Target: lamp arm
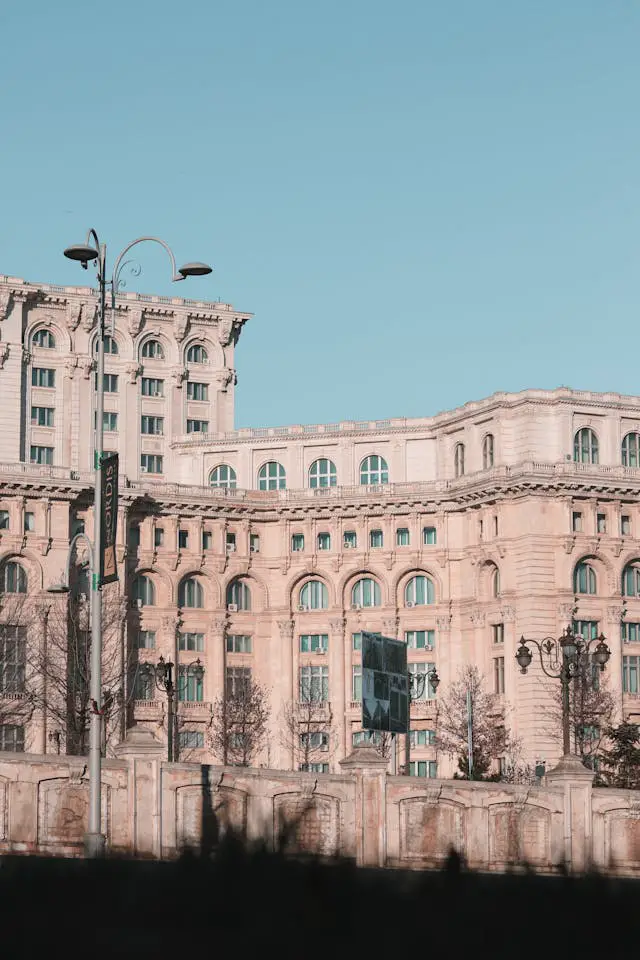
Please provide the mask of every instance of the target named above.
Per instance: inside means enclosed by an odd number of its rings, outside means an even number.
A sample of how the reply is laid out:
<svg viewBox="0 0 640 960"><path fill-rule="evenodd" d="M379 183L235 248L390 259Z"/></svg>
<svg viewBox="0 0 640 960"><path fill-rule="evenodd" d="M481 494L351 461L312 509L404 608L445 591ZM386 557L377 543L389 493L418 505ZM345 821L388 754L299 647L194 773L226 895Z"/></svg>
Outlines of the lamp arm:
<svg viewBox="0 0 640 960"><path fill-rule="evenodd" d="M70 586L71 577L72 559L75 546L78 541L82 540L87 544L89 555L89 565L91 577L93 578L94 569L93 554L93 544L86 533L81 532L75 535L70 542L67 557L67 586Z"/></svg>
<svg viewBox="0 0 640 960"><path fill-rule="evenodd" d="M120 253L115 262L112 275L111 286L111 303L112 309L115 309L115 303L119 280L119 274L123 259L129 251L135 246L141 243L149 241L157 243L164 248L170 258L172 269L172 280L176 281L183 279L177 272L177 268L175 258L171 249L167 243L161 239L153 236L143 236L129 243Z"/></svg>
<svg viewBox="0 0 640 960"><path fill-rule="evenodd" d="M527 639L525 643L534 645L538 651L541 668L545 675L552 679L560 679L562 675L562 666L559 667L557 672L551 671L545 664L543 656L543 643L547 643L551 642L554 646L557 655L557 639L549 637L542 641L538 641L534 639Z"/></svg>

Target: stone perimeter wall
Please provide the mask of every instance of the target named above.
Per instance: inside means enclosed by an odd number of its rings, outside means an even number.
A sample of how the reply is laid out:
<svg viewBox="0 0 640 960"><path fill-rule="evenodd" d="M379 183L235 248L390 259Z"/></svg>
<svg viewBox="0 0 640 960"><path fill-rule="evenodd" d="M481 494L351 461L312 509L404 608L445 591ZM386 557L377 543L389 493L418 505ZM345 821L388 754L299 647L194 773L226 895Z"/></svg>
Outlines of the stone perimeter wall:
<svg viewBox="0 0 640 960"><path fill-rule="evenodd" d="M297 849L324 855L339 853L362 865L418 868L440 865L453 845L473 868L499 871L524 860L541 873L558 869L562 863L576 873L592 867L606 873L640 874L640 792L592 788L589 773L573 769L550 773L544 786L534 787L397 777L386 774L385 764L371 747L359 747L343 762L341 775L316 775L261 769L166 763L155 746L124 744L120 759L103 763L103 827L110 852L148 857L169 857L185 846L199 847L203 833L211 837L231 824L251 839L264 838L270 845L286 823ZM81 856L88 806L88 770L85 758L0 753L0 853L32 853Z"/></svg>

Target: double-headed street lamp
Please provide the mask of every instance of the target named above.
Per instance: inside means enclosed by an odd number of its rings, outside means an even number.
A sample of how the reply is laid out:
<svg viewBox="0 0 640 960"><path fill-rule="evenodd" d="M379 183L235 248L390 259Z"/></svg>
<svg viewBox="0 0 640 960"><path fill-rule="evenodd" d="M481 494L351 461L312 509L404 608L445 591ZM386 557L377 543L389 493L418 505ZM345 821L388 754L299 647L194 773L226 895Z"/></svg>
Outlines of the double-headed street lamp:
<svg viewBox="0 0 640 960"><path fill-rule="evenodd" d="M99 290L98 341L94 466L95 472L94 495L94 520L93 559L91 575L91 622L90 697L96 706L91 715L89 735L89 785L90 789L88 830L85 840L85 852L87 856L101 856L104 850L105 838L101 831L101 774L102 706L101 671L102 647L101 559L102 537L102 484L101 467L103 455L104 371L104 352L106 289L110 285L111 325L115 327L116 296L120 285L120 273L125 264L124 257L136 245L149 241L161 245L171 259L172 281L180 281L192 276L211 274L212 268L206 264L198 262L188 263L178 269L171 248L160 238L148 236L140 237L127 245L116 259L110 281L107 277L107 247L101 243L95 230L90 228L84 244L70 246L63 252L67 258L79 262L85 270L90 262L96 265Z"/></svg>
<svg viewBox="0 0 640 960"><path fill-rule="evenodd" d="M428 683L435 694L439 685L440 681L436 668L433 665L430 669L423 673L408 673L408 705L407 732L405 738L405 767L404 772L405 776L410 776L410 768L411 746L410 736L411 724L411 702L422 698Z"/></svg>
<svg viewBox="0 0 640 960"><path fill-rule="evenodd" d="M570 681L579 678L586 678L592 666L597 666L603 672L611 654L603 634L586 642L583 637L572 632L571 628L567 627L559 639L548 637L541 641L521 639L520 645L515 655L522 674L526 674L534 656L527 645L531 643L537 648L543 672L549 677L560 681L562 692L562 713L563 757L571 755L570 730ZM590 652L594 644L594 651Z"/></svg>
<svg viewBox="0 0 640 960"><path fill-rule="evenodd" d="M167 748L168 761L177 761L179 756L179 740L176 679L179 683L178 671L176 667L174 681L174 662L165 660L161 655L156 665L149 663L140 667L140 674L149 680L155 682L157 688L165 692L167 697ZM186 677L193 675L197 684L201 683L204 675L204 669L199 658L184 667Z"/></svg>

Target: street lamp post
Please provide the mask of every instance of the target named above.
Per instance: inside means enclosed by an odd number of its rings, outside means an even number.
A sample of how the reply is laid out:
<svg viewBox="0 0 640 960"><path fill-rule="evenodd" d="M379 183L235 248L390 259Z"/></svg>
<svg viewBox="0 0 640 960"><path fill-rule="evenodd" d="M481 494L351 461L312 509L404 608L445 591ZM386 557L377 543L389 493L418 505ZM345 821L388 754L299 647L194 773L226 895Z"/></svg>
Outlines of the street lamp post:
<svg viewBox="0 0 640 960"><path fill-rule="evenodd" d="M405 736L405 763L404 776L410 776L410 768L411 746L410 736L411 722L411 702L421 698L428 682L435 693L439 685L440 681L436 668L432 667L433 668L424 673L408 674L408 703L407 732Z"/></svg>
<svg viewBox="0 0 640 960"><path fill-rule="evenodd" d="M606 644L604 634L585 642L582 636L573 634L571 627L567 627L560 638L547 637L541 641L521 639L520 645L515 655L522 674L526 674L534 656L527 645L531 643L537 648L543 672L549 677L560 681L562 694L562 715L563 757L571 756L570 718L570 686L571 680L585 675L587 669L593 664L603 671L610 657L610 650ZM595 647L592 654L590 649L595 643Z"/></svg>
<svg viewBox="0 0 640 960"><path fill-rule="evenodd" d="M92 857L102 856L106 840L101 832L101 770L102 714L101 666L102 652L102 613L100 571L100 554L102 538L102 500L101 467L103 452L104 371L104 352L106 289L110 286L112 329L114 325L116 300L125 255L136 245L148 241L160 244L170 257L173 281L179 281L191 276L211 274L211 267L203 263L189 263L177 269L174 255L169 246L160 238L144 236L129 243L116 258L110 282L107 278L107 247L101 243L95 230L90 228L84 244L71 246L65 249L64 255L87 269L90 262L96 264L99 294L97 378L94 460L95 479L94 486L94 525L93 558L91 577L91 615L92 621L90 675L90 695L96 706L90 717L89 744L89 777L90 791L88 831L85 842L85 855Z"/></svg>
<svg viewBox="0 0 640 960"><path fill-rule="evenodd" d="M174 679L174 662L165 660L161 655L157 664L146 664L141 672L155 682L157 689L165 691L167 698L167 758L169 762L177 761L179 756L178 723L178 711L177 706L178 692L176 688L177 675L178 671L176 666ZM197 683L201 682L204 675L204 669L199 658L185 666L187 675L192 671Z"/></svg>

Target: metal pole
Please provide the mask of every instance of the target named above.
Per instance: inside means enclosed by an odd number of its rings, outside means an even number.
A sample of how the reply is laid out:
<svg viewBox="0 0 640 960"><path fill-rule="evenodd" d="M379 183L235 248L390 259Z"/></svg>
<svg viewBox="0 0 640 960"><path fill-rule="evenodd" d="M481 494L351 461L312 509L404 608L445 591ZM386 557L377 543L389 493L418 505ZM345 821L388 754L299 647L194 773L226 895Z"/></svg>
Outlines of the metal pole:
<svg viewBox="0 0 640 960"><path fill-rule="evenodd" d="M563 654L563 660L560 678L562 687L562 720L563 742L563 756L570 756L570 680L566 655Z"/></svg>
<svg viewBox="0 0 640 960"><path fill-rule="evenodd" d="M101 678L102 634L102 599L100 589L100 559L102 507L101 464L103 441L104 381L104 330L106 287L105 282L106 248L100 244L98 344L94 465L95 471L94 498L94 533L91 596L91 616L90 697L97 706L97 710L93 709L90 716L89 745L89 815L88 830L85 840L85 853L87 857L97 857L103 854L106 840L101 831L101 786L102 702Z"/></svg>
<svg viewBox="0 0 640 960"><path fill-rule="evenodd" d="M173 748L173 735L174 731L173 726L173 714L174 712L173 697L174 692L172 683L170 679L166 687L168 708L167 723L168 745L168 761L173 762L174 749Z"/></svg>
<svg viewBox="0 0 640 960"><path fill-rule="evenodd" d="M471 691L468 687L467 692L467 712L468 734L468 770L469 780L473 780L473 709Z"/></svg>

